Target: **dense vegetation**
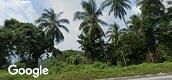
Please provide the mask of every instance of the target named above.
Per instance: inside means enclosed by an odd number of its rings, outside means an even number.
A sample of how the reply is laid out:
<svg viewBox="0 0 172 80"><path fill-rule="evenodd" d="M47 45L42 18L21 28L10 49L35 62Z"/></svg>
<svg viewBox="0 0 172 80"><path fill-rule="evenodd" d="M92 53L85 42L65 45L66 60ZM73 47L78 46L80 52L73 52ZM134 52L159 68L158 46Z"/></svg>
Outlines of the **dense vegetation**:
<svg viewBox="0 0 172 80"><path fill-rule="evenodd" d="M172 64L171 62L157 63L146 63L137 65L133 65L125 67L119 66L109 66L108 64L99 62L94 62L94 64L87 64L81 63L77 65L76 64L72 64L72 62L70 62L71 56L69 56L69 54L74 56L77 53L82 53L77 51L73 51L69 50L71 51L65 51L63 56L63 60L59 60L59 58L50 58L41 62L41 64L49 69L49 75L45 76L45 75L37 77L36 79L31 76L33 75L25 76L26 75L22 76L18 75L13 76L7 73L9 72L5 71L1 71L0 69L0 79L5 80L90 80L108 78L120 77L129 76L142 75L149 74L166 73L171 72L172 70ZM76 59L73 61L77 61Z"/></svg>
<svg viewBox="0 0 172 80"><path fill-rule="evenodd" d="M64 36L60 29L64 29L65 31L70 32L64 24L68 24L71 22L67 19L61 19L60 17L63 13L56 14L53 9L45 9L40 18L35 21L36 24L19 22L15 19L5 20L4 25L0 29L0 69L6 69L10 63L11 59L10 56L16 57L19 56L20 60L16 64L21 67L29 67L33 68L38 66L40 64L50 69L50 75L52 74L53 79L58 78L54 75L57 74L59 78L65 79L70 78L78 78L73 75L81 75L77 77L82 80L82 76L84 79L101 78L113 77L124 76L129 76L138 74L142 74L164 72L172 71L170 66L172 66L171 62L167 63L162 62L168 61L172 61L172 7L167 8L163 5L161 0L138 0L137 4L140 8L142 14L132 15L130 18L130 20L126 21L125 16L128 13L126 11L131 9L130 2L129 0L105 0L101 6L97 6L96 0L89 0L87 1L82 1L81 4L83 11L77 11L74 15L74 20L80 20L82 21L79 27L81 34L77 36L79 37L78 43L80 43L81 51L75 51L71 50L65 51L61 51L53 46L59 43L64 40ZM118 18L123 20L126 25L122 30L116 22L112 21L113 24L109 24L99 18L101 16L103 16L102 11L106 8L110 8L109 15L113 14L114 18ZM102 27L106 26L109 28L107 32L104 32ZM4 71L0 71L6 76L9 76ZM155 66L159 70L153 70ZM144 68L150 70L148 71L143 69ZM153 63L161 63L159 64L151 64ZM139 65L137 66L129 66L131 65ZM137 70L133 70L134 67ZM97 72L101 72L100 74ZM118 68L123 67L125 68ZM144 71L137 71L142 70Z"/></svg>

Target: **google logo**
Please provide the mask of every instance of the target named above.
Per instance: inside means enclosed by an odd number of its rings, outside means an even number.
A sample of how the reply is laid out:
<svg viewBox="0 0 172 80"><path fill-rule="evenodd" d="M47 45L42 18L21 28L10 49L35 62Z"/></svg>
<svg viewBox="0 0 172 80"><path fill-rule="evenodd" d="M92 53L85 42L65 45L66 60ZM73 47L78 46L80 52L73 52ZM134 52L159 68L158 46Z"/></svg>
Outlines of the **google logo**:
<svg viewBox="0 0 172 80"><path fill-rule="evenodd" d="M19 68L18 70L16 65L10 65L8 68L8 72L12 75L16 75L17 74L22 75L26 74L27 75L33 75L34 78L36 78L40 76L41 75L48 75L48 69L46 68L42 68L41 64L39 67L40 68L33 68L35 69L28 68L24 69L26 68Z"/></svg>

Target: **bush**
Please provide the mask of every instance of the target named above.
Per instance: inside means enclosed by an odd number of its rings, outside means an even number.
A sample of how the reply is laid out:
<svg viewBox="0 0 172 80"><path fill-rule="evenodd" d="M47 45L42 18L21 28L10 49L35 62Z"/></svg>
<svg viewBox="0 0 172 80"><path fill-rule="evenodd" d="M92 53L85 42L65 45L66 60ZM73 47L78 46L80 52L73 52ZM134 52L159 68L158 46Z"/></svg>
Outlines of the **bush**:
<svg viewBox="0 0 172 80"><path fill-rule="evenodd" d="M37 62L38 61L33 59L31 60L27 60L25 63L27 68L34 68L38 66Z"/></svg>
<svg viewBox="0 0 172 80"><path fill-rule="evenodd" d="M110 67L106 64L101 62L96 62L93 64L93 68L104 69Z"/></svg>
<svg viewBox="0 0 172 80"><path fill-rule="evenodd" d="M19 63L21 62L17 63L16 64L17 68L26 68L26 67L25 63Z"/></svg>
<svg viewBox="0 0 172 80"><path fill-rule="evenodd" d="M85 63L84 58L84 57L79 54L75 55L72 55L66 59L66 63L67 62L70 64L75 64L76 65Z"/></svg>

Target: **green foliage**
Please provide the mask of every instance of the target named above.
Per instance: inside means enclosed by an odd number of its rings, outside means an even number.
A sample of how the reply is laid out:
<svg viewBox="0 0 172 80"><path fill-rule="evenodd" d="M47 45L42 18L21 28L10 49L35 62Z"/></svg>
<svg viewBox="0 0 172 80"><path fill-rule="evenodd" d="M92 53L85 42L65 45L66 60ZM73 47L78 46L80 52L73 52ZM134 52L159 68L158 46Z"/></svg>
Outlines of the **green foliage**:
<svg viewBox="0 0 172 80"><path fill-rule="evenodd" d="M10 44L9 43L12 36L10 34L12 33L10 31L12 30L6 30L8 29L1 28L0 31L0 56L1 54L0 59L0 68L7 68L5 66L9 65L8 64L7 60L9 60L5 57L8 57L8 51Z"/></svg>
<svg viewBox="0 0 172 80"><path fill-rule="evenodd" d="M70 32L69 31L63 24L64 23L68 24L70 23L68 19L60 19L60 16L64 13L62 12L61 12L58 14L57 15L53 9L45 9L40 18L36 20L36 24L37 22L41 28L45 29L44 31L46 35L46 37L50 42L52 45L53 47L55 43L54 42L55 39L56 43L58 43L64 40L64 36L60 30L59 28L61 28L65 30L66 32Z"/></svg>
<svg viewBox="0 0 172 80"><path fill-rule="evenodd" d="M141 14L142 18L141 22L141 26L143 30L144 36L145 34L146 46L148 50L147 52L150 56L151 62L158 62L159 55L158 55L157 51L157 47L158 47L160 43L159 44L159 40L157 36L160 36L156 34L158 29L159 28L160 28L161 21L162 22L163 22L162 20L164 15L165 17L165 8L161 1L162 0L139 0L137 4L140 6L141 6Z"/></svg>
<svg viewBox="0 0 172 80"><path fill-rule="evenodd" d="M113 68L99 69L89 69L78 71L72 71L61 74L58 78L58 80L80 80L82 79L86 80L84 79L88 80L87 79L91 80L98 79L108 78L119 77L130 76L139 75L150 74L154 74L162 72L170 72L172 70L171 67L172 64L170 63L153 64L148 64L146 63L144 64L138 65L134 65L122 68L117 67Z"/></svg>
<svg viewBox="0 0 172 80"><path fill-rule="evenodd" d="M23 23L18 21L14 19L9 19L11 20L6 20L3 27L0 30L0 36L1 40L0 45L1 46L0 48L2 56L0 58L2 61L0 62L1 66L5 63L7 64L7 59L6 57L14 55L13 56L15 57L17 55L22 59L20 60L22 63L26 63L28 61L26 60L32 59L36 62L32 63L38 65L38 59L39 59L41 55L45 53L45 50L49 50L50 46L51 46L48 42L43 31L42 30L38 28L34 25L30 23ZM36 67L35 65L34 67Z"/></svg>
<svg viewBox="0 0 172 80"><path fill-rule="evenodd" d="M18 69L21 68L26 68L26 67L25 63L18 63L20 62L14 64L16 65Z"/></svg>
<svg viewBox="0 0 172 80"><path fill-rule="evenodd" d="M53 63L57 63L57 65L62 64L60 63L64 64L62 63L66 64L70 64L75 65L84 64L85 63L85 59L83 55L83 52L81 51L69 50L65 50L67 51L62 51L62 53L57 55L56 57L52 57L44 60L41 62L39 63L45 67L52 67L50 66L55 64Z"/></svg>
<svg viewBox="0 0 172 80"><path fill-rule="evenodd" d="M103 69L108 68L108 65L104 63L99 62L95 62L93 66L93 68Z"/></svg>
<svg viewBox="0 0 172 80"><path fill-rule="evenodd" d="M34 59L30 59L26 61L25 64L27 68L34 68L38 66L37 60Z"/></svg>

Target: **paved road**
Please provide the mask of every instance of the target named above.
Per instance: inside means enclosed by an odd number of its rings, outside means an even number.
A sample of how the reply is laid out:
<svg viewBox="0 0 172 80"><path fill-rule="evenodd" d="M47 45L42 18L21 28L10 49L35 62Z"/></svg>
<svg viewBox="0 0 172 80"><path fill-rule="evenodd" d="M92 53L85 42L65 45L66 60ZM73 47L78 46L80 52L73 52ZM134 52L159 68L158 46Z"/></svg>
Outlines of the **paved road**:
<svg viewBox="0 0 172 80"><path fill-rule="evenodd" d="M159 76L151 77L143 78L131 79L127 79L130 80L172 80L172 75L165 75L163 76Z"/></svg>
<svg viewBox="0 0 172 80"><path fill-rule="evenodd" d="M172 73L168 74L164 73L159 73L161 74L147 75L138 76L128 77L123 77L115 78L101 79L97 79L100 80L172 80Z"/></svg>

